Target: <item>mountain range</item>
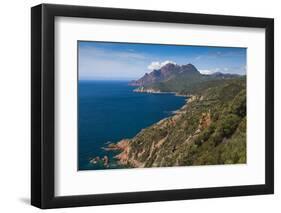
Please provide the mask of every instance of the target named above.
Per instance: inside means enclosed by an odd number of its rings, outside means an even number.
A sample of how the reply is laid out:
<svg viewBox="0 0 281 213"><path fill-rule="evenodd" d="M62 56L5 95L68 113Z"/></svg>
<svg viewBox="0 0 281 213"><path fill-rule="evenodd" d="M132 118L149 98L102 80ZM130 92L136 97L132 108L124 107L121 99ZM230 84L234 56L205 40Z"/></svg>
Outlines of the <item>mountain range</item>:
<svg viewBox="0 0 281 213"><path fill-rule="evenodd" d="M156 69L149 73L145 73L145 75L139 79L137 80L132 81L129 83L131 86L146 87L152 86L158 83L165 82L170 83L174 81L179 81L179 79L185 79L185 83L192 82L199 82L208 80L221 79L229 79L234 78L239 76L240 75L226 73L216 72L212 74L208 75L204 74L201 74L196 67L192 64L179 65L171 63L169 63L158 69Z"/></svg>

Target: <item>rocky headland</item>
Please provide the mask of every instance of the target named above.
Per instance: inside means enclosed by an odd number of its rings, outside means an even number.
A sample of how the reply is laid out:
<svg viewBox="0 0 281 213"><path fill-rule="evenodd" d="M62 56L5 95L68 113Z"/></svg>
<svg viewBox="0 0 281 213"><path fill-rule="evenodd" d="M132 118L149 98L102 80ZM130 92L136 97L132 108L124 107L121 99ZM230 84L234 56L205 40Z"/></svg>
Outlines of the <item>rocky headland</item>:
<svg viewBox="0 0 281 213"><path fill-rule="evenodd" d="M158 94L165 93L170 93L187 97L186 104L178 110L171 116L164 119L148 127L141 130L135 137L128 139L124 139L116 143L111 143L102 149L109 151L118 151L114 157L121 166L134 168L199 165L235 164L240 163L246 163L246 76L217 73L213 75L201 75L193 64L182 65L168 64L160 69L146 74L138 80L131 82L130 85L138 87L133 92Z"/></svg>

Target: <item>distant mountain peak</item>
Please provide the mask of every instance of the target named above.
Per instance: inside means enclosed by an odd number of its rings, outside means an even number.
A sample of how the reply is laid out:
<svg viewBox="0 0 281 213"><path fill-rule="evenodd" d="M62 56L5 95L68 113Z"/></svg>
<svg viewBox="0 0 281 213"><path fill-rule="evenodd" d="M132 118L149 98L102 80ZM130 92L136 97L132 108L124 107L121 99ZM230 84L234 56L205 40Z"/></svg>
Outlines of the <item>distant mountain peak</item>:
<svg viewBox="0 0 281 213"><path fill-rule="evenodd" d="M219 72L215 72L213 73L208 75L215 77L226 78L230 78L236 77L240 76L237 74L225 73Z"/></svg>
<svg viewBox="0 0 281 213"><path fill-rule="evenodd" d="M167 63L159 69L155 69L151 72L150 73L146 73L144 76L137 80L130 82L130 85L135 86L144 86L163 81L176 77L180 75L200 75L200 73L194 65L190 63L185 65L180 65L173 63Z"/></svg>

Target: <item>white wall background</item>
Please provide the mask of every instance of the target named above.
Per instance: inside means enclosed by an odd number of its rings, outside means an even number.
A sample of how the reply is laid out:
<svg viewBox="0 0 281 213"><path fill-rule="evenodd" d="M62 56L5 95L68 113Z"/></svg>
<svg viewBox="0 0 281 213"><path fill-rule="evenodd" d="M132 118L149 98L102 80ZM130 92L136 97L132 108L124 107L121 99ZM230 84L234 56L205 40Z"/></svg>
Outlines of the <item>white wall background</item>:
<svg viewBox="0 0 281 213"><path fill-rule="evenodd" d="M0 43L0 95L1 99L0 110L0 141L1 145L0 152L0 212L39 212L40 210L29 205L30 189L30 7L42 3L42 1L32 0L26 1L16 0L1 2L0 20L1 24ZM128 8L160 10L202 13L269 17L275 18L275 110L275 180L275 195L256 196L229 198L209 199L186 201L179 201L155 203L118 205L49 210L49 212L90 212L94 211L111 212L146 212L150 211L159 212L225 212L229 213L236 212L277 212L281 207L281 170L280 166L281 158L281 146L279 142L281 138L281 110L281 98L280 94L281 88L281 77L280 73L281 65L279 59L281 52L280 40L281 34L281 15L280 11L281 5L278 0L251 1L239 0L214 0L210 1L198 0L174 0L170 1L156 0L134 0L109 0L105 1L99 0L55 0L51 1L45 0L44 3L70 4L77 4L93 6L118 7Z"/></svg>

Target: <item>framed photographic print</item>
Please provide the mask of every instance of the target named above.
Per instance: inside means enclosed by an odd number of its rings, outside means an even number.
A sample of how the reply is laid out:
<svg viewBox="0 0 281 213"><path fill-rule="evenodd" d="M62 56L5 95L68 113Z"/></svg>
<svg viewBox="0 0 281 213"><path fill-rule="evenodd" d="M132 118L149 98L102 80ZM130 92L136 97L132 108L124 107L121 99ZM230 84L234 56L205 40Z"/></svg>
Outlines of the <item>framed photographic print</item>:
<svg viewBox="0 0 281 213"><path fill-rule="evenodd" d="M43 4L31 8L32 91L31 190L31 204L41 208L50 208L161 201L248 195L271 194L274 190L274 154L273 150L274 126L274 20L267 18L261 18L137 10Z"/></svg>

